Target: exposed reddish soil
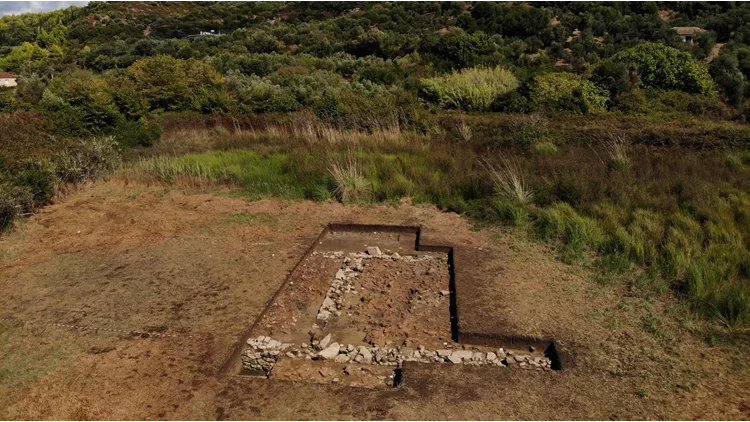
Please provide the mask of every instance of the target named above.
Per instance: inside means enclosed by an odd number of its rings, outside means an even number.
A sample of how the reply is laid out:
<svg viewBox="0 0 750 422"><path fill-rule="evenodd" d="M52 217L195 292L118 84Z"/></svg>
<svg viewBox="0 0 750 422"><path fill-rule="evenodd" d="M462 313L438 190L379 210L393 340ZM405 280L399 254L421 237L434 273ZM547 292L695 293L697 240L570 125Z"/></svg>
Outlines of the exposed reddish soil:
<svg viewBox="0 0 750 422"><path fill-rule="evenodd" d="M342 315L333 319L326 328L333 332L335 338L343 338L345 343L349 343L348 339L358 340L356 344L367 343L380 346L399 346L403 345L414 347L421 345L432 350L444 348L444 342L451 342L450 307L448 294L441 295L440 291L447 292L449 287L449 275L445 256L440 260L433 260L412 262L371 259L367 260L364 270L354 283L356 292L345 295Z"/></svg>

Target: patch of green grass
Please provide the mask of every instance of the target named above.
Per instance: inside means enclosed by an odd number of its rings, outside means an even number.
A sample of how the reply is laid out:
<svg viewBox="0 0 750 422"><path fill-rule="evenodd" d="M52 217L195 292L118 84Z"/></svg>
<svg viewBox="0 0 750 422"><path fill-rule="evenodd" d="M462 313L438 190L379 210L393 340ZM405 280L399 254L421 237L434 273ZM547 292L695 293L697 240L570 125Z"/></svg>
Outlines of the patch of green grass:
<svg viewBox="0 0 750 422"><path fill-rule="evenodd" d="M530 213L528 209L525 205L521 204L516 201L508 199L501 199L499 198L492 201L492 208L495 213L497 219L507 225L522 227L526 227L530 222Z"/></svg>
<svg viewBox="0 0 750 422"><path fill-rule="evenodd" d="M650 310L647 314L642 317L642 323L645 331L661 341L669 341L673 339L673 336L669 329L665 327L663 320L654 312Z"/></svg>
<svg viewBox="0 0 750 422"><path fill-rule="evenodd" d="M548 141L545 141L534 144L532 148L533 152L541 156L547 156L556 154L558 150L557 146L553 143Z"/></svg>
<svg viewBox="0 0 750 422"><path fill-rule="evenodd" d="M539 210L535 213L536 217L534 224L534 229L538 237L544 240L556 242L561 245L561 258L566 262L570 263L581 259L586 251L597 251L604 240L604 234L596 221L578 214L570 205L563 203L558 203L548 208Z"/></svg>
<svg viewBox="0 0 750 422"><path fill-rule="evenodd" d="M25 328L4 326L0 323L0 386L11 389L18 389L35 381L40 377L54 370L70 353L69 348L57 342L53 345L47 341L44 345L38 345L25 344L22 338L30 334L20 332Z"/></svg>

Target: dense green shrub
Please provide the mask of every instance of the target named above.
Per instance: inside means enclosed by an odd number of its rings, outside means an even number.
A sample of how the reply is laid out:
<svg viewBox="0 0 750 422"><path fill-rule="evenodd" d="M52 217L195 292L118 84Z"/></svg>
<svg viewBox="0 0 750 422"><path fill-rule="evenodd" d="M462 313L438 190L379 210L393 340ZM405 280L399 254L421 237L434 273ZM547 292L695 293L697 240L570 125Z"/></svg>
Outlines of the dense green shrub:
<svg viewBox="0 0 750 422"><path fill-rule="evenodd" d="M152 145L160 136L161 130L156 122L144 117L136 121L127 120L123 118L118 120L115 126L104 132L108 134L112 135L119 145L126 148L130 148L140 146L147 147Z"/></svg>
<svg viewBox="0 0 750 422"><path fill-rule="evenodd" d="M576 74L555 72L556 73L544 73L536 77L530 85L530 99L537 108L545 110L565 110L583 114L604 109L608 99L607 92L593 83Z"/></svg>
<svg viewBox="0 0 750 422"><path fill-rule="evenodd" d="M669 90L676 90L707 95L712 95L715 91L714 84L705 65L694 60L690 54L662 44L654 43L644 43L617 53L611 59L615 62L619 62L624 64L637 75L641 84L646 87Z"/></svg>
<svg viewBox="0 0 750 422"><path fill-rule="evenodd" d="M522 88L519 89L500 96L494 101L491 107L491 111L511 113L526 113L531 111L531 105L528 96L521 92Z"/></svg>
<svg viewBox="0 0 750 422"><path fill-rule="evenodd" d="M103 176L115 168L120 163L120 147L112 136L101 136L81 140L56 155L54 161L57 174L61 181L71 183L77 183Z"/></svg>
<svg viewBox="0 0 750 422"><path fill-rule="evenodd" d="M745 77L739 69L739 63L736 56L729 54L723 54L711 62L709 69L711 75L720 89L725 101L732 106L737 107L741 105L746 83Z"/></svg>
<svg viewBox="0 0 750 422"><path fill-rule="evenodd" d="M532 113L532 114L521 116L514 116L511 120L509 126L509 131L510 143L529 147L544 141L550 141L550 131L547 119L539 113Z"/></svg>
<svg viewBox="0 0 750 422"><path fill-rule="evenodd" d="M499 67L494 68L477 68L465 69L448 75L422 80L421 95L427 100L435 103L444 108L453 109L460 109L470 111L487 111L496 100L503 95L518 88L519 82L511 72Z"/></svg>
<svg viewBox="0 0 750 422"><path fill-rule="evenodd" d="M25 187L28 192L32 195L32 200L36 206L41 206L48 202L56 194L56 180L54 168L51 162L44 160L31 161L26 159L10 170L10 176L7 177L14 185Z"/></svg>
<svg viewBox="0 0 750 422"><path fill-rule="evenodd" d="M0 231L8 229L13 223L16 218L21 214L30 211L33 203L33 195L28 187L19 186L8 183L0 183Z"/></svg>
<svg viewBox="0 0 750 422"><path fill-rule="evenodd" d="M629 92L639 83L636 75L630 71L626 65L620 62L609 60L605 60L594 66L591 72L591 80L601 87L609 91L610 97L614 98L622 94Z"/></svg>
<svg viewBox="0 0 750 422"><path fill-rule="evenodd" d="M192 109L194 96L198 94L200 88L209 87L221 82L221 76L209 65L203 62L195 60L182 60L167 56L156 56L139 60L127 69L127 75L133 82L135 86L147 99L151 110L179 110Z"/></svg>
<svg viewBox="0 0 750 422"><path fill-rule="evenodd" d="M46 112L55 121L64 122L55 130L59 134L65 136L83 136L91 134L101 133L102 128L113 126L120 114L115 102L109 92L107 83L105 79L88 71L77 70L53 79L44 93L40 104Z"/></svg>
<svg viewBox="0 0 750 422"><path fill-rule="evenodd" d="M480 65L486 56L497 50L498 46L491 37L480 31L470 34L465 33L464 31L456 28L451 28L446 34L441 37L436 47L432 50L436 56L446 61L448 70L469 68Z"/></svg>

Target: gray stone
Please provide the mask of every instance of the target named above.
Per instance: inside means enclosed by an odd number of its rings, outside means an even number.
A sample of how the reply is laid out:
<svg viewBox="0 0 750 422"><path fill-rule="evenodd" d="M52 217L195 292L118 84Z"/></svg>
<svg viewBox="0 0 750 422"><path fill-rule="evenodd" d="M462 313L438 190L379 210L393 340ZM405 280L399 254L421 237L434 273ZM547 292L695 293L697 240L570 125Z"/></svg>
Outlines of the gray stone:
<svg viewBox="0 0 750 422"><path fill-rule="evenodd" d="M488 352L486 357L488 361L494 361L497 359L497 355L493 352Z"/></svg>
<svg viewBox="0 0 750 422"><path fill-rule="evenodd" d="M343 354L340 354L334 358L334 361L337 363L346 363L349 361L349 357L347 355Z"/></svg>
<svg viewBox="0 0 750 422"><path fill-rule="evenodd" d="M361 362L364 363L370 363L372 362L373 356L370 350L364 346L360 346L359 351L359 357L362 357ZM357 361L360 362L360 360Z"/></svg>
<svg viewBox="0 0 750 422"><path fill-rule="evenodd" d="M387 357L388 353L386 350L381 349L377 349L375 352L375 361L380 362L384 361Z"/></svg>
<svg viewBox="0 0 750 422"><path fill-rule="evenodd" d="M333 359L339 355L339 344L334 342L329 346L317 354L318 358L326 360Z"/></svg>
<svg viewBox="0 0 750 422"><path fill-rule="evenodd" d="M319 349L324 349L330 344L331 340L331 335L330 333L327 335L321 340L320 341L318 345Z"/></svg>
<svg viewBox="0 0 750 422"><path fill-rule="evenodd" d="M277 349L282 347L282 343L278 341L274 340L269 340L266 347L272 349Z"/></svg>
<svg viewBox="0 0 750 422"><path fill-rule="evenodd" d="M451 354L451 350L443 349L438 349L440 350L436 350L437 356L442 358L446 358L450 356Z"/></svg>
<svg viewBox="0 0 750 422"><path fill-rule="evenodd" d="M462 362L462 358L459 356L454 356L452 353L448 358L449 361L455 364L459 364Z"/></svg>
<svg viewBox="0 0 750 422"><path fill-rule="evenodd" d="M448 290L442 290L444 291L440 291L440 296L448 296L450 295L450 291Z"/></svg>
<svg viewBox="0 0 750 422"><path fill-rule="evenodd" d="M381 258L382 256L382 254L380 250L377 246L371 246L367 248L367 253L372 257L377 258Z"/></svg>
<svg viewBox="0 0 750 422"><path fill-rule="evenodd" d="M336 307L336 303L335 302L332 298L328 297L326 297L323 302L321 308L322 309L333 309Z"/></svg>
<svg viewBox="0 0 750 422"><path fill-rule="evenodd" d="M474 355L475 354L471 351L463 350L459 350L457 351L453 351L450 356L450 358L453 362L453 358L457 358L463 360L463 361L467 361L471 360Z"/></svg>

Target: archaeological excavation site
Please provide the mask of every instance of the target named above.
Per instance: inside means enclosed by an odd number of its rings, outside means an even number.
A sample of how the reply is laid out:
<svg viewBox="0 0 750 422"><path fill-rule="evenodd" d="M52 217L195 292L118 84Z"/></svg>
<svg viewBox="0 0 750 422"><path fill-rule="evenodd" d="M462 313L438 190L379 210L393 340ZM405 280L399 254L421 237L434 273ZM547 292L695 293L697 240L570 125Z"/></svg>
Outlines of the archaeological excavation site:
<svg viewBox="0 0 750 422"><path fill-rule="evenodd" d="M563 369L553 339L517 337L485 326L498 327L492 324L474 327L471 301L473 276L461 266L470 267L472 258L457 245L432 244L424 238L421 227L347 224L329 224L310 247L248 331L225 368L243 375L298 382L331 383L356 387L379 388L398 387L413 365L460 365L483 366L499 370L551 371ZM466 324L461 320L462 315L468 315Z"/></svg>

